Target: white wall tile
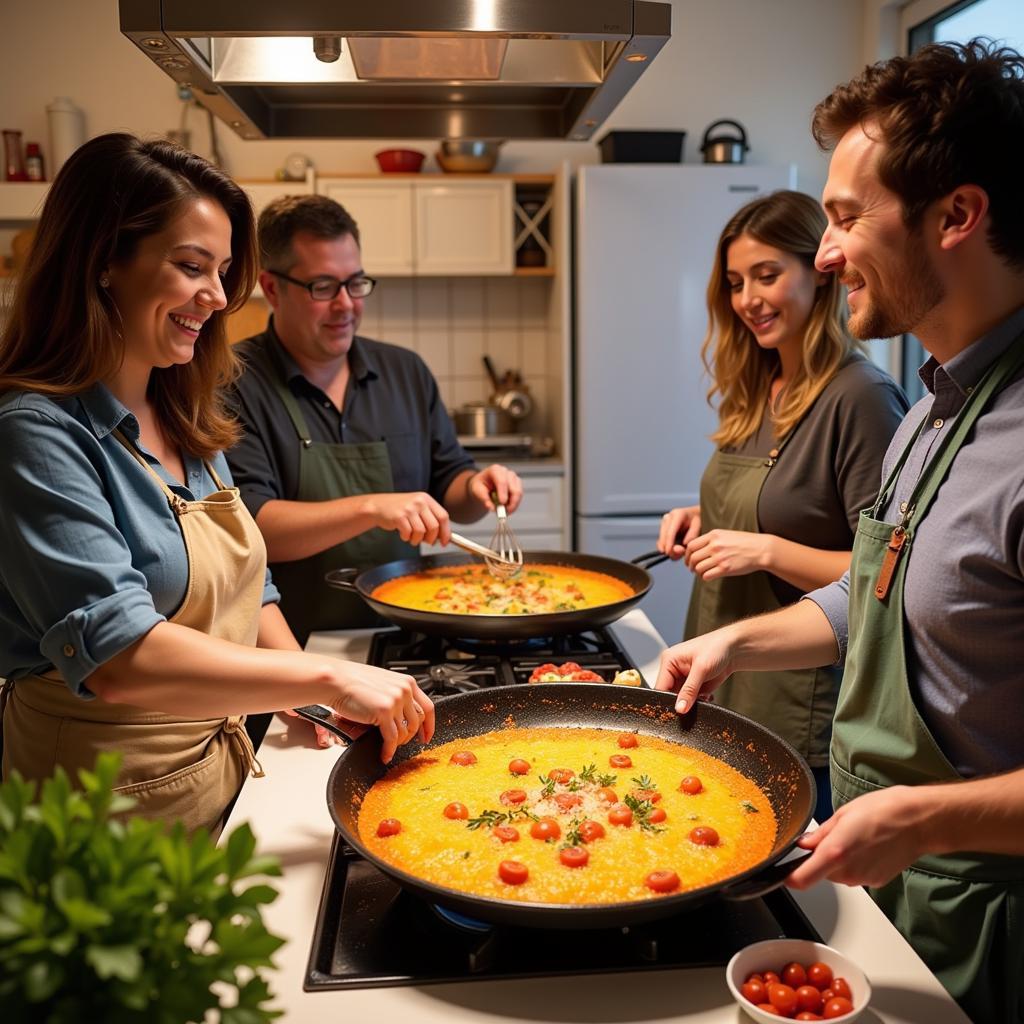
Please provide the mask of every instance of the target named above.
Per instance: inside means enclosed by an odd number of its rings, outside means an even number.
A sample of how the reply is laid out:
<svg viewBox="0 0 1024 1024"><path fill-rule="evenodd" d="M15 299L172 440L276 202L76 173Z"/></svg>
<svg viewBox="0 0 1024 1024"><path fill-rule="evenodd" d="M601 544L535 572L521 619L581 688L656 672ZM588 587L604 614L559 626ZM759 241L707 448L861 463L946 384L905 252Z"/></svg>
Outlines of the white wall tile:
<svg viewBox="0 0 1024 1024"><path fill-rule="evenodd" d="M520 322L525 325L534 326L546 325L548 321L552 287L552 280L541 278L525 278L517 281L520 287Z"/></svg>
<svg viewBox="0 0 1024 1024"><path fill-rule="evenodd" d="M451 376L453 371L452 366L450 337L447 330L425 330L419 329L416 336L417 350L433 374L438 378Z"/></svg>
<svg viewBox="0 0 1024 1024"><path fill-rule="evenodd" d="M482 327L465 327L461 321L456 321L451 332L452 370L453 375L464 377L483 378L486 372L482 363L482 357L485 352L485 333Z"/></svg>
<svg viewBox="0 0 1024 1024"><path fill-rule="evenodd" d="M519 281L514 278L495 277L486 279L484 284L486 321L489 326L504 327L518 326L520 317Z"/></svg>
<svg viewBox="0 0 1024 1024"><path fill-rule="evenodd" d="M485 401L489 395L490 390L489 386L485 389L482 379L478 378L452 378L452 394L455 407L471 402L478 402Z"/></svg>
<svg viewBox="0 0 1024 1024"><path fill-rule="evenodd" d="M484 325L484 293L482 279L476 278L457 278L450 280L450 305L452 319L464 327L478 327Z"/></svg>
<svg viewBox="0 0 1024 1024"><path fill-rule="evenodd" d="M549 332L539 327L524 327L520 334L522 357L522 372L527 383L532 383L536 379L545 375L548 371L548 356Z"/></svg>
<svg viewBox="0 0 1024 1024"><path fill-rule="evenodd" d="M434 329L447 328L451 317L449 294L450 294L450 283L448 279L428 278L416 278L414 292L415 314L418 328Z"/></svg>
<svg viewBox="0 0 1024 1024"><path fill-rule="evenodd" d="M488 324L484 341L487 353L491 358L500 378L507 370L522 370L522 353L520 343L519 331L517 327L498 327Z"/></svg>

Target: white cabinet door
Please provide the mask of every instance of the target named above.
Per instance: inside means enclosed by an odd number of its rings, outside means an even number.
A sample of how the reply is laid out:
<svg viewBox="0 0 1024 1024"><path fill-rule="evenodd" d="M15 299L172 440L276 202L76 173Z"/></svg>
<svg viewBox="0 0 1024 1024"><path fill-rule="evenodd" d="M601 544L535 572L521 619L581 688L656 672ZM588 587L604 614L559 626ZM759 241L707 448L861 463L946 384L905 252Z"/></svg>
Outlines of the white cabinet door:
<svg viewBox="0 0 1024 1024"><path fill-rule="evenodd" d="M354 218L359 228L364 269L368 274L378 276L406 276L414 273L413 218L413 190L410 182L369 181L340 178L320 178L318 184L318 191L339 202Z"/></svg>
<svg viewBox="0 0 1024 1024"><path fill-rule="evenodd" d="M247 182L243 181L237 182L247 194L254 208L254 213L257 218L263 209L272 201L283 196L312 194L312 178L304 181Z"/></svg>
<svg viewBox="0 0 1024 1024"><path fill-rule="evenodd" d="M514 269L513 236L513 183L507 180L475 181L441 184L413 181L415 201L415 272L424 275L510 275Z"/></svg>

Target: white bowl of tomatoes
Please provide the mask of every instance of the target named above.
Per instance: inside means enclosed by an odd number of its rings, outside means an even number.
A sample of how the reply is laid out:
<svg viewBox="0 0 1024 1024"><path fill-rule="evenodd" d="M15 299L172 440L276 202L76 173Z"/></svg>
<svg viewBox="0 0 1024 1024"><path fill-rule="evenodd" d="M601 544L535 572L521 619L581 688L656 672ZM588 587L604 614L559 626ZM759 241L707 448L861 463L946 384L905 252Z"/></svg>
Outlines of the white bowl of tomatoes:
<svg viewBox="0 0 1024 1024"><path fill-rule="evenodd" d="M752 944L736 953L726 967L727 984L735 1000L750 1017L765 1024L771 1024L781 1018L804 1021L833 1021L837 1024L852 1024L868 1005L871 997L871 986L862 970L839 951L821 943L797 939L775 939Z"/></svg>

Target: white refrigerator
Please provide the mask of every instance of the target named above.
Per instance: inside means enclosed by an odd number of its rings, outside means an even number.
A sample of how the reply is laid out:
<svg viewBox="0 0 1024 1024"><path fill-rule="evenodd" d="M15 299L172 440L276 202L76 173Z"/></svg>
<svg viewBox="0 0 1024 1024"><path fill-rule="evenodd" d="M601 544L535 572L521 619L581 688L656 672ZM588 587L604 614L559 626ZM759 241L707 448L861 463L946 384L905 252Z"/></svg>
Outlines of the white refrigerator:
<svg viewBox="0 0 1024 1024"><path fill-rule="evenodd" d="M796 186L796 168L735 165L601 165L581 168L577 182L575 335L574 342L575 458L574 517L576 549L628 561L655 548L661 515L672 507L699 503L699 480L713 450L709 437L717 420L706 399L709 383L699 356L707 325L705 293L717 239L727 220L740 206L760 194ZM680 640L693 577L683 563L665 563L651 569L654 585L641 606L668 644Z"/></svg>

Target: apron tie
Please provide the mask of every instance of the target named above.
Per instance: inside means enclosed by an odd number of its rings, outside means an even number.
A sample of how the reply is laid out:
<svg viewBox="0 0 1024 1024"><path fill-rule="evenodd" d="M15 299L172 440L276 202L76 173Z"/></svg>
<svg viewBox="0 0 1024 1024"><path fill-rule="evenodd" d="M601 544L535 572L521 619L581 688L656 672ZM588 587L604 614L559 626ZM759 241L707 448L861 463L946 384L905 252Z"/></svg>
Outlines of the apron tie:
<svg viewBox="0 0 1024 1024"><path fill-rule="evenodd" d="M223 728L233 741L238 754L243 764L245 772L255 778L262 778L266 776L259 761L248 733L245 729L243 716L232 716L225 719Z"/></svg>

